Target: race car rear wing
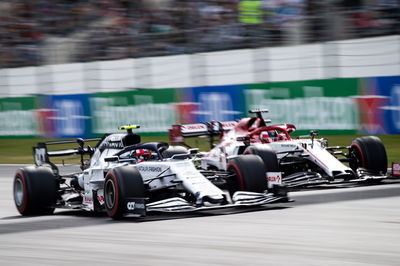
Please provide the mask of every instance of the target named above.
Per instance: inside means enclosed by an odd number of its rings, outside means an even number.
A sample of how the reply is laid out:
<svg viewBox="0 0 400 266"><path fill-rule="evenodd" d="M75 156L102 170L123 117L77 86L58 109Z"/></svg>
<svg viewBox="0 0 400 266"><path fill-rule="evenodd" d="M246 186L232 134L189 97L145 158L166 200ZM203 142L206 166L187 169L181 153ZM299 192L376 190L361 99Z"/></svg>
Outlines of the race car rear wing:
<svg viewBox="0 0 400 266"><path fill-rule="evenodd" d="M190 137L195 137L206 136L210 138L210 146L212 147L213 142L215 137L217 136L221 137L225 132L231 130L237 123L237 121L228 121L222 122L213 121L209 122L192 124L174 125L169 129L169 139L170 143L175 144L182 144L186 146L190 146L186 144L184 139Z"/></svg>
<svg viewBox="0 0 400 266"><path fill-rule="evenodd" d="M210 138L210 148L213 148L214 137L217 136L222 137L225 132L230 130L237 125L238 121L224 121L226 122L213 121L209 122L193 124L173 125L169 131L169 137L170 143L175 144L182 144L189 147L190 146L185 143L184 138L190 137L194 137L207 136ZM255 109L249 110L249 114L255 114L257 118L264 120L266 124L271 122L271 120L263 118L262 114L269 112L268 109Z"/></svg>
<svg viewBox="0 0 400 266"><path fill-rule="evenodd" d="M76 155L81 155L80 165L82 170L84 165L84 160L83 155L92 155L94 150L90 146L84 147L86 142L93 142L102 140L102 138L91 138L85 139L79 138L75 140L67 140L44 142L39 142L36 146L32 148L34 157L35 164L38 166L45 164L49 164L56 175L59 173L58 168L54 163L50 161L50 157L58 157ZM61 145L63 144L78 144L77 148L54 150L49 151L47 145Z"/></svg>

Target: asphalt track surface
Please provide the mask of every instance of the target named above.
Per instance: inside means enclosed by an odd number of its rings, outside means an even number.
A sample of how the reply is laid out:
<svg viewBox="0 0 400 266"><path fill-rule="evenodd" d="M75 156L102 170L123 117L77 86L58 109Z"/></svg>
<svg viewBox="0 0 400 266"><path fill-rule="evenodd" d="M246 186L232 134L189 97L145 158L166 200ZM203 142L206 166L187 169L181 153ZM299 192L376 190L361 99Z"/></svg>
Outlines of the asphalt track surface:
<svg viewBox="0 0 400 266"><path fill-rule="evenodd" d="M38 217L22 217L17 213L12 198L12 178L17 166L0 166L0 265L185 265L319 265L400 265L400 181L391 181L379 185L358 187L348 186L293 192L291 196L295 202L270 206L260 209L230 210L223 213L218 212L189 215L153 215L143 219L129 218L122 221L114 221L103 215L94 215L86 212L57 210L54 215Z"/></svg>

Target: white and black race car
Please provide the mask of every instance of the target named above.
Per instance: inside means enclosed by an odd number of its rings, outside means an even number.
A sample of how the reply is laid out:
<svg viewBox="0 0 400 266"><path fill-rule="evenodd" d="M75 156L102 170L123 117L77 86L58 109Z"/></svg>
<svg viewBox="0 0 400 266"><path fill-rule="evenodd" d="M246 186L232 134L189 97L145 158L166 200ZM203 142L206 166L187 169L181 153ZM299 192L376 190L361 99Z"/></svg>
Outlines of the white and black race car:
<svg viewBox="0 0 400 266"><path fill-rule="evenodd" d="M189 150L181 146L171 146L162 142L141 143L140 136L131 131L139 126L124 126L119 129L128 131L121 134L107 134L101 138L59 141L40 143L33 150L36 165L22 168L16 172L13 185L14 199L18 211L23 215L36 215L53 213L56 208L79 209L97 212L105 211L111 218L120 218L128 214L144 217L148 212L188 212L231 207L257 206L280 201L287 201L287 192L284 186L276 186L268 190L268 182L263 173L264 165L262 160L258 155L246 156L237 156L230 161L231 166L228 171L220 171L200 170L196 168L190 155L197 150ZM80 170L73 173L61 174L59 166L50 161L50 157L62 157L72 155L80 155ZM77 148L50 150L49 145L66 145L77 143ZM86 144L94 141L98 142L94 149Z"/></svg>
<svg viewBox="0 0 400 266"><path fill-rule="evenodd" d="M169 132L171 143L185 144L185 137L209 136L210 140L210 151L203 153L200 159L199 169L229 170L232 156L245 155L257 155L261 157L265 165L265 170L270 186L274 184L284 184L288 187L299 187L332 183L378 181L387 178L387 155L384 145L378 137L370 136L357 138L348 146L341 146L329 147L325 138L316 139L317 132L312 130L308 136L294 138L290 136L297 128L291 124L268 125L271 121L263 118L262 113L269 111L265 109L251 110L257 116L244 118L238 121L212 122L172 126ZM219 138L219 142L215 145L213 140Z"/></svg>

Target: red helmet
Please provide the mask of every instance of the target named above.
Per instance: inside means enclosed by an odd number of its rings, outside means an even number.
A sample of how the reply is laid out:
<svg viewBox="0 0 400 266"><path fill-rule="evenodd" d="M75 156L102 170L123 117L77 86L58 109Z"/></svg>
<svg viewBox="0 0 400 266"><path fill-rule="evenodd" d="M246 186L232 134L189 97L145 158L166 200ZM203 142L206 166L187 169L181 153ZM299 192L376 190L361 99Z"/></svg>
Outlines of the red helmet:
<svg viewBox="0 0 400 266"><path fill-rule="evenodd" d="M151 155L151 152L149 150L145 149L137 149L134 154L139 161L144 161L149 159Z"/></svg>

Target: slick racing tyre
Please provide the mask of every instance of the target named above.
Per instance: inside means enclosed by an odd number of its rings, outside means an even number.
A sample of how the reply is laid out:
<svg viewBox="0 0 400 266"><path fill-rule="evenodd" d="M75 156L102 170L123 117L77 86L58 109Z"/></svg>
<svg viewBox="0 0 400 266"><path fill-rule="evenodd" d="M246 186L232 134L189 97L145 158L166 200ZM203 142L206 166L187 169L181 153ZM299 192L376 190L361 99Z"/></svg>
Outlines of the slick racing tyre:
<svg viewBox="0 0 400 266"><path fill-rule="evenodd" d="M235 191L241 191L262 192L268 189L268 182L265 174L266 170L263 162L260 156L250 154L248 155L240 155L231 159L228 164L227 171L232 174L232 178L228 182L228 189L232 195Z"/></svg>
<svg viewBox="0 0 400 266"><path fill-rule="evenodd" d="M267 172L280 172L280 169L278 160L276 154L272 148L267 145L259 145L255 146L248 146L244 152L244 154L251 154L260 156L264 163Z"/></svg>
<svg viewBox="0 0 400 266"><path fill-rule="evenodd" d="M136 168L130 167L117 167L108 172L105 179L104 186L104 195L105 205L106 211L109 216L114 219L119 219L123 217L125 208L123 204L125 198L145 198L145 189L142 177L140 173Z"/></svg>
<svg viewBox="0 0 400 266"><path fill-rule="evenodd" d="M385 174L387 171L387 155L386 150L383 144L379 138L374 136L368 136L364 137L361 137L354 140L353 141L350 147L350 155L353 160L350 162L350 166L354 171L360 167L370 170L378 172Z"/></svg>
<svg viewBox="0 0 400 266"><path fill-rule="evenodd" d="M186 154L188 153L188 149L186 147L180 146L169 146L166 150L162 152L163 159L164 158L170 158L174 155L179 154Z"/></svg>
<svg viewBox="0 0 400 266"><path fill-rule="evenodd" d="M54 211L57 198L58 183L51 169L44 167L38 167L30 166L18 170L15 175L13 185L13 194L16 207L20 214L25 215L41 215L52 214Z"/></svg>

